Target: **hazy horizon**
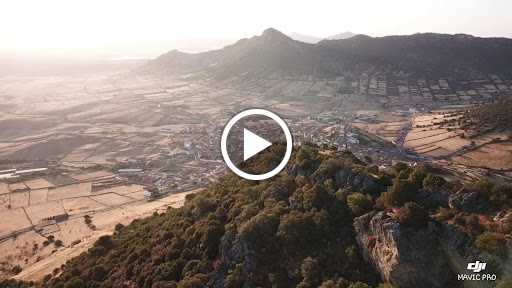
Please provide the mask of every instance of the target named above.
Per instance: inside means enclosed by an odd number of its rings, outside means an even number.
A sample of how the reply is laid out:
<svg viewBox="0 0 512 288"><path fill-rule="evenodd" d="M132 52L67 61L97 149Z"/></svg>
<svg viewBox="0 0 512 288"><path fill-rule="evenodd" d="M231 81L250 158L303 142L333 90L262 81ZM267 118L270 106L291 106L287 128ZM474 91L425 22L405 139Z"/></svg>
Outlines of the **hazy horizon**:
<svg viewBox="0 0 512 288"><path fill-rule="evenodd" d="M506 13L512 10L512 4L501 1L471 1L394 1L392 5L388 2L376 1L361 3L342 1L319 1L315 6L298 4L292 1L243 3L228 0L212 2L201 1L172 3L157 1L136 2L132 1L93 1L75 2L56 0L43 2L27 0L14 2L0 3L0 25L6 27L0 47L0 54L7 55L41 57L75 57L104 59L124 57L154 57L173 49L188 52L198 52L220 48L243 38L249 38L271 27L279 30L286 34L296 33L318 37L324 37L347 31L371 36L404 35L429 32L454 34L463 33L481 37L503 37L512 38L512 20Z"/></svg>

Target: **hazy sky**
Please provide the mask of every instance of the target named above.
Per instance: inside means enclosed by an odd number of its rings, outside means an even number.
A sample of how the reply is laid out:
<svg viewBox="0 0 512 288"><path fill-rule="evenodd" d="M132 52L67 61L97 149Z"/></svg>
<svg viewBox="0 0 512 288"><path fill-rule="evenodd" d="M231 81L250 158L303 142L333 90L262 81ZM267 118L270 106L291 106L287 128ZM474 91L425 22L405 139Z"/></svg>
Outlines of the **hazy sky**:
<svg viewBox="0 0 512 288"><path fill-rule="evenodd" d="M277 0L239 1L224 0L220 1L180 1L170 0L164 1L148 0L142 1L118 0L1 0L0 5L0 52L40 53L61 54L71 53L80 54L100 54L121 56L125 53L138 53L130 56L151 56L175 48L183 48L173 40L194 39L238 39L260 34L266 28L273 27L287 34L294 32L316 36L326 36L346 31L376 36L411 34L419 32L464 33L480 36L500 36L512 38L512 0L439 0L417 1L413 0L323 1L281 1Z"/></svg>

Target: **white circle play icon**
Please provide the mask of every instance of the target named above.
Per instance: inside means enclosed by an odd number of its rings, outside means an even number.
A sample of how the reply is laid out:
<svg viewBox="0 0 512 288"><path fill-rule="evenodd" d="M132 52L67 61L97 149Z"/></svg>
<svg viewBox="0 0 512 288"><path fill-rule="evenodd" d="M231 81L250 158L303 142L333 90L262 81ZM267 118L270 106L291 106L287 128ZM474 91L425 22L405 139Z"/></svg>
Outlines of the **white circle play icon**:
<svg viewBox="0 0 512 288"><path fill-rule="evenodd" d="M274 176L284 168L290 158L293 146L291 133L286 124L281 118L272 112L262 109L249 109L236 115L226 124L221 137L221 150L223 158L228 167L237 175L246 179L253 180L263 180ZM286 139L286 151L284 157L278 166L271 171L263 174L250 174L242 171L233 163L228 154L227 144L229 132L234 125L243 118L249 116L265 116L275 121L281 127ZM243 130L243 161L245 161L272 145L271 142L245 128Z"/></svg>

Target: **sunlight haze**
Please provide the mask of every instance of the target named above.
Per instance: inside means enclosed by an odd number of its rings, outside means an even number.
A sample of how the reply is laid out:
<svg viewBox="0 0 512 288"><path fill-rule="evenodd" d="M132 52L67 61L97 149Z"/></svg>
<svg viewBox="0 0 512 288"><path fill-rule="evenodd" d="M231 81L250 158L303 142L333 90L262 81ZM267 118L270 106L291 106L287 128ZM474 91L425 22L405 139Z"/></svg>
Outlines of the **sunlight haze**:
<svg viewBox="0 0 512 288"><path fill-rule="evenodd" d="M0 23L3 27L0 52L33 55L76 55L92 57L153 57L172 49L196 52L217 48L230 44L241 38L247 38L260 34L266 28L273 27L287 34L294 32L313 36L322 37L346 31L373 36L412 34L417 32L464 33L485 37L512 37L512 20L506 12L512 10L512 3L505 1L417 1L413 3L409 1L319 1L301 4L296 1L260 1L246 2L225 0L220 1L91 1L3 1L0 5Z"/></svg>

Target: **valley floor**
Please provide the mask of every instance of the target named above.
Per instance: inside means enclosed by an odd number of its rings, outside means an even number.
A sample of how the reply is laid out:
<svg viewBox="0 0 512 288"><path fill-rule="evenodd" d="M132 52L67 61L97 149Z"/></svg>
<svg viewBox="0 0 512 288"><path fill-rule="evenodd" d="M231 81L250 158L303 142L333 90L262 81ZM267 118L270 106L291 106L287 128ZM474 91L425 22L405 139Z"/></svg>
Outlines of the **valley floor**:
<svg viewBox="0 0 512 288"><path fill-rule="evenodd" d="M0 253L2 255L2 261L13 261L23 269L21 273L15 276L15 279L40 281L45 275L53 273L54 269L58 268L68 260L88 250L100 236L112 233L116 224L119 223L125 225L129 224L132 220L147 217L151 215L155 212L161 212L166 210L170 207L177 208L182 206L185 200L185 195L192 193L198 192L200 189L190 191L168 196L151 202L142 203L133 203L110 210L95 213L91 218L97 229L93 231L85 225L83 217L72 219L59 223L60 231L53 233L55 240L61 240L65 246L56 249L53 244L43 248L42 242L47 239L34 231L32 231L22 234L15 238L0 243ZM35 243L41 248L36 251L32 250ZM74 245L71 244L78 242L78 244Z"/></svg>

